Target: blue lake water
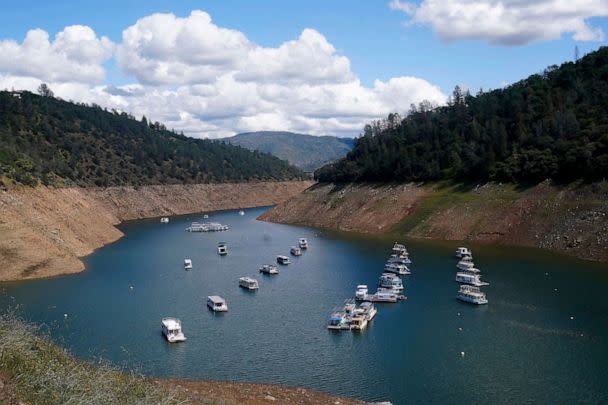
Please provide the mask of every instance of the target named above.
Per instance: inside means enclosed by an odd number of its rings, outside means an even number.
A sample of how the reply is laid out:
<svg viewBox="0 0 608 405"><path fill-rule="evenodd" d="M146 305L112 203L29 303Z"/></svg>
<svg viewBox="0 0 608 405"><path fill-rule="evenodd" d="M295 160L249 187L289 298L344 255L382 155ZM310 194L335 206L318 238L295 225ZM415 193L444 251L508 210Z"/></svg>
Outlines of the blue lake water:
<svg viewBox="0 0 608 405"><path fill-rule="evenodd" d="M406 241L413 260L412 275L405 278L407 301L379 306L379 313L364 333L331 333L324 325L330 310L353 296L357 284L375 285L393 240L261 222L255 219L264 209L250 209L241 217L235 211L212 213L209 219L230 225L230 231L218 233L188 233L183 230L202 214L171 218L170 224L160 224L157 219L122 224L125 237L85 258L87 271L76 275L38 281L2 284L1 307L19 306L24 318L48 325L51 337L81 358L101 357L154 376L275 383L305 387L366 400L389 400L396 404L419 403L597 403L608 399L608 267L536 250L473 246L475 262L491 285L485 288L490 304L481 308L456 301L454 249L461 243ZM299 237L308 237L310 248L289 266L280 268L280 275L262 277L256 270L261 263L273 263L277 254L287 254ZM180 317L188 342L169 345L160 334L160 319L166 316ZM229 312L215 315L204 306L207 295L220 295L227 299ZM238 288L238 278L247 275L260 279L260 291L250 292ZM229 255L221 258L215 253L218 240L228 242ZM195 269L184 272L183 258L192 258Z"/></svg>

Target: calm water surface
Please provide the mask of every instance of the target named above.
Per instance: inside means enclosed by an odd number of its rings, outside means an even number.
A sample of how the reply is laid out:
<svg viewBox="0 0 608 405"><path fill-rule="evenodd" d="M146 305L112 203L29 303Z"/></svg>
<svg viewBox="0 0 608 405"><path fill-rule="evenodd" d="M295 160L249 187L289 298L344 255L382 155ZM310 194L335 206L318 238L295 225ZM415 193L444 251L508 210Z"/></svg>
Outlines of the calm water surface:
<svg viewBox="0 0 608 405"><path fill-rule="evenodd" d="M87 271L78 275L24 283L4 283L0 301L2 308L20 305L25 318L49 325L51 336L81 358L102 357L156 376L277 383L306 387L367 400L389 400L395 403L597 403L608 399L608 268L535 250L473 246L476 263L491 286L485 288L490 304L479 308L456 301L454 251L459 243L409 242L413 274L405 279L407 302L383 305L365 333L330 333L324 324L331 309L353 295L357 284L375 285L393 241L255 221L263 209L250 209L243 218L235 212L213 213L210 219L230 225L229 232L192 234L183 231L191 221L202 220L201 215L172 218L170 224L160 224L157 219L133 222L120 226L127 236L85 258ZM274 261L276 254L286 254L299 237L308 237L310 248L277 276L265 278L256 272L260 264ZM169 346L160 335L160 319L166 316L180 317L188 342ZM206 310L205 297L216 294L227 298L230 312L218 315ZM260 280L260 290L252 293L238 288L238 277L252 275ZM226 258L216 255L216 242L227 241L230 253ZM192 258L194 270L183 271L183 258Z"/></svg>

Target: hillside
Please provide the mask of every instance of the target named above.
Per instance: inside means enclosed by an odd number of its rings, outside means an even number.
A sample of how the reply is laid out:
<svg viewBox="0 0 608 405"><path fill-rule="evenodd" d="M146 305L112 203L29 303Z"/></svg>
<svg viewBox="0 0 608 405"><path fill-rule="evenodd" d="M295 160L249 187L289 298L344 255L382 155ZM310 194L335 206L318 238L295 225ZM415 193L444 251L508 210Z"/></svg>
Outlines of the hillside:
<svg viewBox="0 0 608 405"><path fill-rule="evenodd" d="M28 185L39 183L58 185L101 186L227 182L270 180L285 180L301 178L301 171L274 156L215 141L190 138L168 130L161 124L148 122L145 118L138 120L124 112L108 111L94 105L75 104L48 96L41 96L26 92L13 92L1 91L0 96L0 177Z"/></svg>
<svg viewBox="0 0 608 405"><path fill-rule="evenodd" d="M511 184L486 183L473 187L439 183L417 184L352 184L344 185L320 184L306 190L263 214L260 219L270 221L365 233L393 235L397 238L408 237L425 239L448 240L543 248L589 260L608 261L608 183L557 185L543 182L533 187L519 188Z"/></svg>
<svg viewBox="0 0 608 405"><path fill-rule="evenodd" d="M445 179L483 181L491 180L535 184L546 179L567 182L578 179L593 181L608 177L608 60L608 48L604 47L577 61L549 67L541 74L537 74L508 87L472 96L456 87L448 105L433 109L427 102L412 108L404 119L395 114L366 126L362 137L356 139L354 148L345 158L334 164L327 165L316 171L316 178L321 182L420 181Z"/></svg>
<svg viewBox="0 0 608 405"><path fill-rule="evenodd" d="M239 145L248 149L268 153L287 161L305 171L313 171L327 163L343 157L352 149L353 140L349 138L339 138L331 136L315 136L288 132L268 131L259 131L261 132L242 133L223 140L235 145Z"/></svg>

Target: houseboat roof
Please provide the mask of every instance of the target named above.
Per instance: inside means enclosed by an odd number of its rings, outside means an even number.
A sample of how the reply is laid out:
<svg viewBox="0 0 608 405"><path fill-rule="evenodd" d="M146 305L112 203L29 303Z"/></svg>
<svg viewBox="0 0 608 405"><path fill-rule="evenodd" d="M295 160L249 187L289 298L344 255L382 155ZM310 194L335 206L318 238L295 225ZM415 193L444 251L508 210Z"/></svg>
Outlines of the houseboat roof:
<svg viewBox="0 0 608 405"><path fill-rule="evenodd" d="M166 328L170 330L179 329L181 328L181 321L178 319L169 317L167 318L163 318L162 320L163 326L164 324Z"/></svg>
<svg viewBox="0 0 608 405"><path fill-rule="evenodd" d="M213 302L214 303L225 303L225 299L219 296L215 296L215 295L213 296L208 296L208 300Z"/></svg>

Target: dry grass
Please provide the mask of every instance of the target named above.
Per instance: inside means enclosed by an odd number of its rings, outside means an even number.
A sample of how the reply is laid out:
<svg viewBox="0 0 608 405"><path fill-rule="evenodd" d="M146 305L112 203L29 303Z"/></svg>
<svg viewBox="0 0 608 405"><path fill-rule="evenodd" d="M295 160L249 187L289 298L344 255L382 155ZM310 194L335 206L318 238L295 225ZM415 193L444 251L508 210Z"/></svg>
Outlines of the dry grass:
<svg viewBox="0 0 608 405"><path fill-rule="evenodd" d="M19 319L14 313L0 314L0 371L9 378L19 398L30 404L182 404L190 402L184 393L170 387L163 387L140 375L133 373L124 373L102 360L98 361L93 364L75 359L65 350L51 343L49 339L40 335L40 329ZM201 403L213 405L222 403L210 400Z"/></svg>

